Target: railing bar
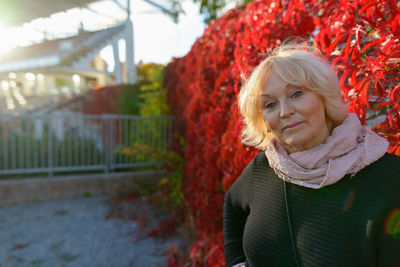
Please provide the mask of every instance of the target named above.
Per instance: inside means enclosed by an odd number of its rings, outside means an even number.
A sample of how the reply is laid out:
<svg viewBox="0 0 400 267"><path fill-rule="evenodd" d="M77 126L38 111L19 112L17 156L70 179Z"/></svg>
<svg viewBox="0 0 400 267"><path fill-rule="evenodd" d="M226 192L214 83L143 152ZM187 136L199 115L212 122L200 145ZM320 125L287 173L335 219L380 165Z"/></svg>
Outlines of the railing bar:
<svg viewBox="0 0 400 267"><path fill-rule="evenodd" d="M153 135L154 143L154 150L155 150L157 154L158 152L158 139L159 133L158 128L159 130L159 125L158 120L154 120L154 131Z"/></svg>
<svg viewBox="0 0 400 267"><path fill-rule="evenodd" d="M93 130L91 132L91 164L89 165L95 165L95 157L96 141L96 132L94 127ZM92 125L92 121L91 120L90 125Z"/></svg>
<svg viewBox="0 0 400 267"><path fill-rule="evenodd" d="M157 151L161 151L161 144L160 140L161 142L162 130L161 132L162 128L161 130L162 123L161 125L162 121L163 120L157 120Z"/></svg>
<svg viewBox="0 0 400 267"><path fill-rule="evenodd" d="M101 164L105 166L106 162L104 154L105 150L105 137L106 139L105 127L104 120L100 119L99 118L100 132L100 147L101 149L99 151L99 164Z"/></svg>
<svg viewBox="0 0 400 267"><path fill-rule="evenodd" d="M48 125L47 130L48 128L48 135L47 133L48 139L48 146L47 151L48 155L47 162L47 166L49 170L49 176L51 176L53 175L53 171L54 165L57 161L57 157L54 157L54 149L55 145L53 141L53 128L52 130L53 125L53 121L51 117L49 117L48 121Z"/></svg>
<svg viewBox="0 0 400 267"><path fill-rule="evenodd" d="M147 136L146 137L147 140L146 141L147 146L151 146L151 137L150 133L151 127L150 129L151 123L151 121L149 120L145 121L147 122L146 129Z"/></svg>
<svg viewBox="0 0 400 267"><path fill-rule="evenodd" d="M35 134L32 135L33 141L33 149L32 153L33 163L34 168L38 168L40 163L40 160L42 156L41 154L40 147L38 144L39 140L43 140L45 138L37 139L35 135ZM35 130L36 124L35 120L33 126L34 128L34 132ZM35 155L36 152L36 157Z"/></svg>
<svg viewBox="0 0 400 267"><path fill-rule="evenodd" d="M105 129L106 129L105 125L105 121L102 119L99 120L100 126L100 133L101 139L102 149L100 152L100 164L104 164L105 168L105 170L107 169L106 164L105 154L106 146L106 138L107 138Z"/></svg>
<svg viewBox="0 0 400 267"><path fill-rule="evenodd" d="M53 132L53 128L51 132L52 133L51 136L53 152L53 156L54 160L53 163L53 167L60 167L61 165L61 160L59 150L60 152L60 150L56 129L54 129L54 135ZM53 121L52 123L52 128L53 126Z"/></svg>
<svg viewBox="0 0 400 267"><path fill-rule="evenodd" d="M5 141L4 128L5 128L4 124L4 120L0 118L0 122L1 138L0 142L1 146L0 150L3 156L1 157L0 158L0 169L6 169L6 166L4 166L4 155L5 157L4 149Z"/></svg>
<svg viewBox="0 0 400 267"><path fill-rule="evenodd" d="M154 120L153 126L154 130L153 136L154 144L154 149L157 150L157 145L158 145L157 141L158 135L158 120Z"/></svg>
<svg viewBox="0 0 400 267"><path fill-rule="evenodd" d="M139 142L140 146L146 145L145 144L145 137L143 133L144 126L145 124L144 125L145 121L143 120L139 120L140 124L139 129L139 134L140 140ZM141 160L137 161L140 162L140 161Z"/></svg>
<svg viewBox="0 0 400 267"><path fill-rule="evenodd" d="M141 131L142 130L143 143L146 147L148 143L148 137L146 133L147 133L147 129L148 125L147 120L143 120L143 122Z"/></svg>
<svg viewBox="0 0 400 267"><path fill-rule="evenodd" d="M128 146L129 129L128 126L129 128L129 119L124 119L124 148L127 148ZM124 155L123 158L123 162L126 163L128 162L128 158L127 155Z"/></svg>
<svg viewBox="0 0 400 267"><path fill-rule="evenodd" d="M81 127L80 134L79 144L80 150L80 165L85 165L84 158L84 144L85 144L84 140L84 136L85 128L84 129L83 125L85 125L85 120L86 119L82 118L82 129Z"/></svg>
<svg viewBox="0 0 400 267"><path fill-rule="evenodd" d="M22 119L21 118L18 122L19 133L17 139L18 137L17 141L19 157L19 161L17 165L21 168L24 169L25 167L25 146L26 146L24 138L25 135L24 130L24 124Z"/></svg>
<svg viewBox="0 0 400 267"><path fill-rule="evenodd" d="M85 137L85 143L84 141L86 149L85 150L86 158L84 166L85 165L90 165L90 155L91 157L90 147L91 143L90 145L91 133L89 128L89 131L87 133L87 140ZM85 125L88 125L88 119L86 119L86 121Z"/></svg>
<svg viewBox="0 0 400 267"><path fill-rule="evenodd" d="M53 155L56 161L53 167L60 167L62 166L61 161L61 156L60 151L61 149L59 140L57 134L56 130L55 128L54 135L52 132L52 137L53 143L52 143L55 150Z"/></svg>
<svg viewBox="0 0 400 267"><path fill-rule="evenodd" d="M67 152L68 150L67 159L67 166L72 166L72 151L73 153L72 146L72 130L71 132L72 126L72 121L70 118L66 134L67 142Z"/></svg>
<svg viewBox="0 0 400 267"><path fill-rule="evenodd" d="M158 139L159 145L158 143L158 148L161 152L163 149L163 135L164 137L163 130L163 124L164 120L159 120L158 133L159 133L158 135Z"/></svg>
<svg viewBox="0 0 400 267"><path fill-rule="evenodd" d="M154 144L153 143L154 137L153 128L154 130L153 124L154 126L154 120L150 120L149 123L149 132L148 130L149 136L149 144L152 148Z"/></svg>
<svg viewBox="0 0 400 267"><path fill-rule="evenodd" d="M51 148L51 153L52 157L51 161L52 163L52 167L54 167L58 166L58 156L56 153L56 149L57 143L55 139L55 131L53 135L53 121L51 118L50 123L49 131L50 137L49 137Z"/></svg>
<svg viewBox="0 0 400 267"><path fill-rule="evenodd" d="M16 168L15 163L16 165L16 144L15 146L16 139L14 126L15 122L13 119L13 123L10 134L11 140L10 144L11 162L11 168L14 169Z"/></svg>
<svg viewBox="0 0 400 267"><path fill-rule="evenodd" d="M129 157L129 162L132 163L133 161L133 153L132 153L134 141L135 134L134 131L134 124L135 120L131 119L130 122L130 136L129 134L130 139L129 146L130 150Z"/></svg>
<svg viewBox="0 0 400 267"><path fill-rule="evenodd" d="M153 122L153 134L152 132L153 138L153 147L155 151L157 151L157 147L158 143L157 144L158 130L158 122L159 121L155 120Z"/></svg>
<svg viewBox="0 0 400 267"><path fill-rule="evenodd" d="M105 174L109 172L109 132L109 126L108 128L109 123L107 118L104 118L101 120L104 128L103 129L103 136L104 134L103 141L103 157L105 169L104 167Z"/></svg>
<svg viewBox="0 0 400 267"><path fill-rule="evenodd" d="M174 123L170 120L168 123L169 127L169 132L168 143L166 149L167 150L169 150L171 146L172 140L172 123Z"/></svg>
<svg viewBox="0 0 400 267"><path fill-rule="evenodd" d="M92 157L93 151L93 132L91 128L92 127L89 127L88 136L88 140L86 141L88 146L87 147L87 165L90 166L92 165L92 161L93 155ZM90 125L90 121L88 118L87 123L87 125Z"/></svg>
<svg viewBox="0 0 400 267"><path fill-rule="evenodd" d="M159 134L160 136L159 129L159 120L155 120L154 125L154 147L157 152L159 151Z"/></svg>
<svg viewBox="0 0 400 267"><path fill-rule="evenodd" d="M163 121L163 150L167 150L166 148L167 146L166 147L167 139L167 135L168 123L167 121Z"/></svg>
<svg viewBox="0 0 400 267"><path fill-rule="evenodd" d="M153 120L149 120L148 123L147 131L148 135L147 133L148 137L148 146L151 147L152 145L152 124Z"/></svg>
<svg viewBox="0 0 400 267"><path fill-rule="evenodd" d="M3 134L1 133L0 136L1 137L0 140L0 151L3 151L3 147L4 139L5 139ZM0 170L3 169L7 169L3 167L3 161L1 156L0 158ZM0 118L0 131L2 132L3 130L4 124L3 126L3 122Z"/></svg>
<svg viewBox="0 0 400 267"><path fill-rule="evenodd" d="M93 163L94 165L98 164L98 138L97 140L98 133L98 129L99 129L97 121L93 120L92 119L93 126L94 124L94 129L96 129L95 134L94 150L94 154Z"/></svg>
<svg viewBox="0 0 400 267"><path fill-rule="evenodd" d="M66 138L64 125L66 125L66 117L63 117L62 119L61 130L62 128L61 135L61 140L59 140L61 145L61 150L60 148L61 155L60 166L66 166Z"/></svg>
<svg viewBox="0 0 400 267"><path fill-rule="evenodd" d="M48 147L49 137L48 132L46 135L46 122L47 121L43 120L43 129L42 127L43 133L43 137L38 139L40 153L40 157L39 166L41 167L45 167L46 165L46 156L48 152L48 149L45 148ZM48 129L48 125L47 123L47 127Z"/></svg>
<svg viewBox="0 0 400 267"><path fill-rule="evenodd" d="M38 151L37 142L36 137L35 139L36 127L36 120L32 120L32 134L31 138L32 142L32 152L31 154L32 158L33 168L38 168L38 163L40 156L40 152ZM37 156L35 156L35 151L37 154Z"/></svg>
<svg viewBox="0 0 400 267"><path fill-rule="evenodd" d="M132 120L130 119L126 119L126 143L125 147L128 148L130 147L132 137L131 139L132 132L131 134L131 126ZM130 158L130 154L127 154L125 155L126 163L130 163L131 162Z"/></svg>
<svg viewBox="0 0 400 267"><path fill-rule="evenodd" d="M117 128L118 130L118 140L117 145L119 149L118 154L118 163L122 163L122 156L121 149L123 140L122 137L122 118L117 120L118 122L119 127Z"/></svg>
<svg viewBox="0 0 400 267"><path fill-rule="evenodd" d="M78 141L80 136L80 132L75 132L73 139L74 155L73 167L78 165L78 154L79 156ZM80 117L77 117L77 122L79 126L81 125L80 121ZM80 127L78 127L78 131L80 131Z"/></svg>
<svg viewBox="0 0 400 267"><path fill-rule="evenodd" d="M69 148L69 142L70 142L68 134L70 126L68 125L70 124L69 121L71 119L67 119L69 120L66 120L63 129L63 134L64 142L62 143L66 144L64 146L65 151L64 149L65 165L63 166L70 166L69 163L69 155L70 157Z"/></svg>
<svg viewBox="0 0 400 267"><path fill-rule="evenodd" d="M116 159L115 154L116 133L116 121L112 118L110 118L110 138L109 155L110 169L112 170Z"/></svg>
<svg viewBox="0 0 400 267"><path fill-rule="evenodd" d="M16 164L16 168L20 168L23 169L23 145L22 143L23 135L21 130L22 128L21 124L19 120L17 120L16 128L15 132L16 140L16 151L17 155L16 156L17 160Z"/></svg>
<svg viewBox="0 0 400 267"><path fill-rule="evenodd" d="M112 119L108 118L106 119L105 120L105 124L106 130L105 128L106 136L106 151L105 159L106 161L107 171L110 171L111 161L111 155L112 151L111 146L112 138L111 127L111 120Z"/></svg>
<svg viewBox="0 0 400 267"><path fill-rule="evenodd" d="M136 120L135 123L135 140L136 148L137 146L140 142L140 122L142 121ZM134 162L137 162L137 155L135 152L135 158ZM136 153L136 150L135 151Z"/></svg>
<svg viewBox="0 0 400 267"><path fill-rule="evenodd" d="M26 160L27 164L26 163L26 168L32 168L31 161L31 155L32 151L31 147L33 132L33 125L32 121L26 121L27 127L27 137L26 135L27 146L26 150L27 150L26 156Z"/></svg>
<svg viewBox="0 0 400 267"><path fill-rule="evenodd" d="M9 159L8 152L8 148L9 136L7 133L7 122L4 120L2 120L2 124L3 130L2 128L3 134L3 168L6 169L8 168L8 157Z"/></svg>

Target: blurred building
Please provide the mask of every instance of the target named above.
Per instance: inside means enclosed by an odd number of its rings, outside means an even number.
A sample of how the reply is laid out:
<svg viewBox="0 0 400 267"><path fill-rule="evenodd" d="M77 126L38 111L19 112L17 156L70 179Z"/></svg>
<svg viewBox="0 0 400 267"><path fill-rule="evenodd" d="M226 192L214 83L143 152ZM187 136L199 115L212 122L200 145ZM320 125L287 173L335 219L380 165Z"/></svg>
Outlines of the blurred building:
<svg viewBox="0 0 400 267"><path fill-rule="evenodd" d="M4 25L11 30L7 33L2 32L3 43L15 41L14 47L4 52L0 52L0 113L26 112L52 109L59 104L72 98L85 94L88 89L97 89L108 85L134 83L136 79L136 69L134 61L133 25L130 16L130 0L37 0L33 1L19 0L2 0L0 6L0 30ZM107 62L100 54L108 49Z"/></svg>
<svg viewBox="0 0 400 267"><path fill-rule="evenodd" d="M84 89L102 87L110 84L133 83L135 78L128 77L125 63L120 62L118 43L121 38L127 43L132 34L132 23L128 20L115 26L102 30L92 32L80 31L78 35L66 38L51 40L46 40L41 43L28 46L14 48L4 54L0 58L0 79L2 82L2 87L18 87L23 95L28 96L34 94L38 95L55 94L62 92L69 92L79 94ZM99 56L99 52L106 46L111 44L113 46L114 70L111 72L107 70L107 63ZM127 51L126 54L133 54L133 46L126 46Z"/></svg>

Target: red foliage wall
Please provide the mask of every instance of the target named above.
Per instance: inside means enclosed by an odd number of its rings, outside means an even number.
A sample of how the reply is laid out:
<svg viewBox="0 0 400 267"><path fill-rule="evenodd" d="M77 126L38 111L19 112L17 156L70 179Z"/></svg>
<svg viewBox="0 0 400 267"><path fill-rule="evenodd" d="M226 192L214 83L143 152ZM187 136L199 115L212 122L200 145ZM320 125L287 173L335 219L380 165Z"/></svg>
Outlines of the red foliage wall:
<svg viewBox="0 0 400 267"><path fill-rule="evenodd" d="M399 59L400 11L395 0L323 1L306 0L272 1L254 1L245 8L236 8L210 23L202 36L196 41L191 50L185 57L176 59L168 65L165 75L165 86L169 91L168 101L178 121L176 129L185 139L186 147L184 152L186 164L183 176L184 182L182 189L189 203L190 212L194 217L197 230L197 239L187 259L170 261L171 265L178 265L184 261L192 266L224 266L222 228L222 213L224 193L235 180L245 166L257 152L241 144L239 138L242 122L237 108L236 97L242 81L263 58L268 50L277 46L288 37L295 36L314 39L327 59L332 61L340 78L343 97L349 104L349 111L357 113L364 124L367 112L375 110L386 114L386 120L373 128L391 142L391 153L400 153L400 86L398 81L400 74Z"/></svg>
<svg viewBox="0 0 400 267"><path fill-rule="evenodd" d="M115 100L120 93L122 87L114 86L108 86L102 88L98 90L89 90L84 99L82 104L83 108L83 113L88 114L100 115L105 113L110 114L119 114L120 111ZM109 100L112 99L112 101Z"/></svg>

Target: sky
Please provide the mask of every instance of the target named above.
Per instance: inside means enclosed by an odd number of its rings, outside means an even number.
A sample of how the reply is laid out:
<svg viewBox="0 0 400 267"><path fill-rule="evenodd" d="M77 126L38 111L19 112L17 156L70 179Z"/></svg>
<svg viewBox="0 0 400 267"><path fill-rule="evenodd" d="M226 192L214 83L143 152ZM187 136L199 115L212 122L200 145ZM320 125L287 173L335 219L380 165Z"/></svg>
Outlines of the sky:
<svg viewBox="0 0 400 267"><path fill-rule="evenodd" d="M136 64L140 61L147 63L151 62L165 64L169 62L173 57L181 57L188 53L195 40L203 34L205 27L203 20L203 16L199 15L199 6L195 4L190 0L185 0L181 3L185 13L181 15L177 24L174 23L172 19L154 7L142 0L131 0L131 17L134 27L134 55ZM66 13L53 14L50 18L38 19L32 23L28 23L19 28L2 28L0 19L0 36L8 36L8 38L2 38L2 42L0 42L0 52L6 52L11 46L27 44L31 40L38 42L43 38L43 34L40 29L46 27L47 31L55 36L59 35L63 32L68 32L70 28L76 28L81 22L81 17L83 17L85 27L89 29L94 27L102 23L107 23L107 20L112 21L111 17L124 16L125 13L120 11L112 1L104 1L91 4L91 8L96 10L106 16L100 16L92 12L84 10L71 10ZM101 52L101 56L112 65L113 64L111 56L112 52L111 47L108 47ZM120 53L121 58L125 57L123 49ZM118 0L125 5L126 0ZM159 0L158 3L166 2L166 0Z"/></svg>
<svg viewBox="0 0 400 267"><path fill-rule="evenodd" d="M198 13L199 7L188 0L184 1L182 5L186 14L180 16L179 23L175 24L172 19L159 12L155 13L145 13L156 9L143 1L139 0L133 0L133 18L134 27L135 61L137 62L141 59L145 62L166 63L170 61L172 57L181 57L188 53L195 40L203 34L205 27L202 16Z"/></svg>

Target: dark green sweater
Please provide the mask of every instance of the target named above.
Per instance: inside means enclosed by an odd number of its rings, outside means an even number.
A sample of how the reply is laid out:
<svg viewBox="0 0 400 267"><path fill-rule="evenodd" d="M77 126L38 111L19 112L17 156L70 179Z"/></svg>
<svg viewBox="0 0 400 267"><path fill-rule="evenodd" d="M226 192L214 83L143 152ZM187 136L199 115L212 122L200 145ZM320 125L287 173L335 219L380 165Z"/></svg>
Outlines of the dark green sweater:
<svg viewBox="0 0 400 267"><path fill-rule="evenodd" d="M297 254L299 266L331 267L386 266L400 266L400 157L388 154L360 171L353 178L347 175L335 184L318 189L311 189L286 182L288 204L295 247L295 252L292 247L291 236L289 230L285 200L284 181L277 176L269 165L264 152L257 155L246 167L239 178L226 193L224 209L224 225L225 255L227 267L246 261L246 266L259 267L286 266L296 266L294 253Z"/></svg>

